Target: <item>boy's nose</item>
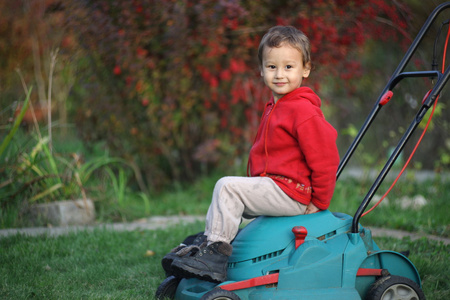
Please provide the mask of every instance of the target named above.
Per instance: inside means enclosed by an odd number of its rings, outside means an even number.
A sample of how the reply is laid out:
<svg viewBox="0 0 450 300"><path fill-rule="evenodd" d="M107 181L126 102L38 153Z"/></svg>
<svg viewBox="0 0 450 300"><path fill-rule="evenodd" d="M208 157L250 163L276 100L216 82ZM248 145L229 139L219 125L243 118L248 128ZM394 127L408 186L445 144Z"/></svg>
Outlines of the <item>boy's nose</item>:
<svg viewBox="0 0 450 300"><path fill-rule="evenodd" d="M284 77L284 73L282 69L278 69L276 72L275 77L278 78L282 78Z"/></svg>

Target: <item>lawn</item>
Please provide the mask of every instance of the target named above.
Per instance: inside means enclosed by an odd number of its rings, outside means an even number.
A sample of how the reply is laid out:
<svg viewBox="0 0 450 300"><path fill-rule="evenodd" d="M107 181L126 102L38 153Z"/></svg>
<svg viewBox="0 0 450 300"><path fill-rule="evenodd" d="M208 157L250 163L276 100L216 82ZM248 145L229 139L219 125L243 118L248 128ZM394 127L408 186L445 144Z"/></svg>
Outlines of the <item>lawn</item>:
<svg viewBox="0 0 450 300"><path fill-rule="evenodd" d="M157 287L164 278L164 273L160 265L160 261L164 254L188 235L202 230L203 224L197 223L164 230L146 231L117 232L101 229L91 232L80 232L58 237L27 237L18 235L0 239L2 251L0 258L0 298L5 299L152 299ZM410 258L416 266L423 280L423 289L428 299L450 299L450 279L448 269L450 247L440 243L423 239L412 241L407 239L380 238L376 240L380 247L398 251L411 250Z"/></svg>
<svg viewBox="0 0 450 300"><path fill-rule="evenodd" d="M93 232L82 232L56 237L27 237L18 235L0 239L1 252L0 259L0 299L7 299L151 299L157 287L164 277L164 273L160 265L160 261L163 255L186 236L201 229L201 224L193 224L167 230L122 232L117 232L99 229Z"/></svg>
<svg viewBox="0 0 450 300"><path fill-rule="evenodd" d="M130 232L116 232L100 229L90 232L79 232L57 237L40 236L32 237L17 235L0 239L0 298L5 299L151 299L157 288L164 278L164 273L160 265L161 258L188 235L201 231L204 224L197 223L164 230L138 230ZM450 229L446 203L450 196L450 184L441 178L437 177L427 182L417 182L408 178L400 181L380 206L361 220L362 225L396 229L448 237ZM397 251L411 250L410 258L417 268L422 279L423 289L428 299L450 299L450 274L448 270L450 250L448 245L425 239L416 240L388 238L377 238L376 241L381 248ZM121 214L128 220L138 217L157 215L205 214L215 181L221 176L216 174L187 186L180 186L174 190L148 196L145 211L137 199L129 199L129 206ZM339 180L330 210L343 212L352 215L370 187L370 181L347 180ZM426 200L422 206L404 205L418 198ZM389 179L379 188L380 195L388 188Z"/></svg>

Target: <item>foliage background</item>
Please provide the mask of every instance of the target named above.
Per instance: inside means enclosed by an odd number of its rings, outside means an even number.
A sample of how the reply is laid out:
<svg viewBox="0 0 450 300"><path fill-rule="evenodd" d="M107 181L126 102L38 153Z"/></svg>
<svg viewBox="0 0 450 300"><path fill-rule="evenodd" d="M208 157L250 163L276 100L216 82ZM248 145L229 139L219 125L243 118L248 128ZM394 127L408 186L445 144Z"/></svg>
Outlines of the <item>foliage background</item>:
<svg viewBox="0 0 450 300"><path fill-rule="evenodd" d="M408 46L429 13L440 1L333 0L329 1L147 0L120 1L108 0L72 1L44 0L22 0L0 2L0 89L1 93L0 134L6 133L23 97L23 84L37 86L31 96L35 117L44 127L49 106L53 116L51 126L67 136L68 125L74 125L75 131L87 147L100 144L114 155L125 159L135 173L132 185L139 190L159 189L174 183L189 181L218 169L244 176L246 156L254 136L262 109L270 94L261 81L255 54L260 40L267 29L276 24L291 24L303 30L311 39L314 71L306 83L317 91L323 100L323 109L327 118L340 133L339 148L342 155ZM409 121L411 108L417 106L427 89L428 82L414 82L401 88L406 91L388 107L390 111L381 121L355 158L356 165L377 164L384 157ZM446 104L441 103L438 110L439 117L417 159L423 163L415 166L438 170L449 169L448 116L445 112ZM414 58L414 67L429 66L430 47L421 50ZM30 133L37 132L32 113L23 122ZM52 58L57 58L54 70L49 67ZM49 86L52 70L54 74L51 90Z"/></svg>

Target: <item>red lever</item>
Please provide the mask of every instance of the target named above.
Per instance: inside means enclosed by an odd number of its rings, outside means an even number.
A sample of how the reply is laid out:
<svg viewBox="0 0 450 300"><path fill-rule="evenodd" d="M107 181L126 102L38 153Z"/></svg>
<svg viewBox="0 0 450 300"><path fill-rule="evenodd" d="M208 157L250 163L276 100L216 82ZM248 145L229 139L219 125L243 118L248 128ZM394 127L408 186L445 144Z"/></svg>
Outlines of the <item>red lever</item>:
<svg viewBox="0 0 450 300"><path fill-rule="evenodd" d="M292 232L294 233L295 237L295 247L296 249L301 245L303 244L307 235L307 230L305 227L301 226L296 226L292 228Z"/></svg>
<svg viewBox="0 0 450 300"><path fill-rule="evenodd" d="M430 94L432 90L429 90L424 97L422 101L422 104L424 104Z"/></svg>
<svg viewBox="0 0 450 300"><path fill-rule="evenodd" d="M388 103L391 99L393 95L393 92L391 91L387 91L382 97L379 103L382 107L383 106Z"/></svg>

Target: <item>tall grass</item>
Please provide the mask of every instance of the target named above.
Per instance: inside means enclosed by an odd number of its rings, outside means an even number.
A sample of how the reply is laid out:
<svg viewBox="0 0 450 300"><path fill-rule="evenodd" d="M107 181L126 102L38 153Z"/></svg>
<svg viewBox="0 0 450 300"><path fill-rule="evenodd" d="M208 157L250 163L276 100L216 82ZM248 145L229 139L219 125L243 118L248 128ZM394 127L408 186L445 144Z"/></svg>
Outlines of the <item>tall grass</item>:
<svg viewBox="0 0 450 300"><path fill-rule="evenodd" d="M14 122L12 127L10 131L6 136L0 145L0 157L1 159L3 153L10 143L12 139L17 131L24 117L29 105L30 96L31 94L32 88L30 88L26 96L26 98L22 107L17 117Z"/></svg>
<svg viewBox="0 0 450 300"><path fill-rule="evenodd" d="M39 126L35 124L34 131L26 132L20 126L26 111L33 108L29 104L30 96L32 89L30 88L20 112L0 145L0 228L27 226L26 213L30 206L36 203L65 200L80 199L86 200L92 196L97 197L97 200L115 201L118 209L126 207L125 190L134 169L123 159L109 156L106 151L95 156L86 161L78 149L70 149L70 153L58 153L56 145L65 143L66 138L61 142L54 138L52 143L50 136L44 136L40 131ZM104 196L104 190L112 190L113 192L107 200ZM77 140L74 135L71 140ZM131 169L131 174L125 171ZM109 206L112 203L104 203Z"/></svg>

